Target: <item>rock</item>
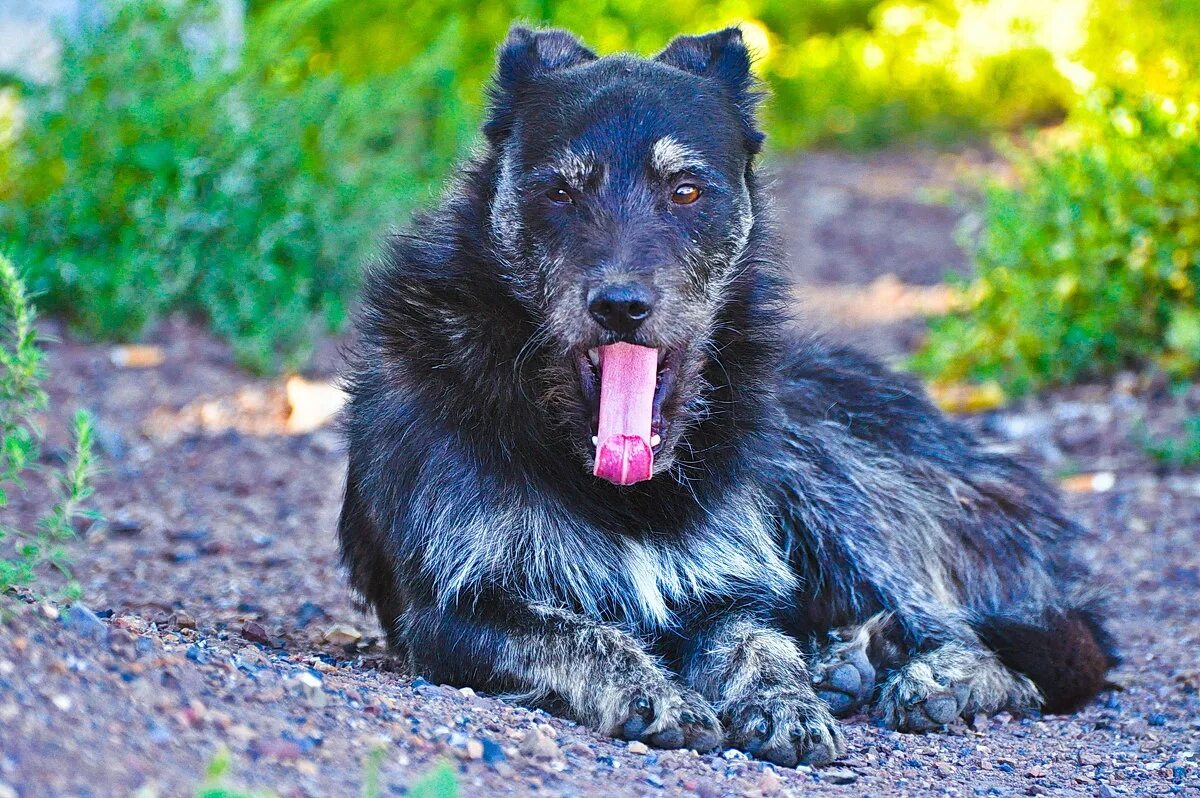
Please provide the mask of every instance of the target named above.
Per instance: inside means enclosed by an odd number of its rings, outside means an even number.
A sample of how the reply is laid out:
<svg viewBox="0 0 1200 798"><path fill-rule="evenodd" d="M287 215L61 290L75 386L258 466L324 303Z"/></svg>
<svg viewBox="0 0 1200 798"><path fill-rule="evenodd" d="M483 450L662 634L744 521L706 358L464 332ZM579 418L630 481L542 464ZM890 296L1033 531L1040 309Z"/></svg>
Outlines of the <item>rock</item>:
<svg viewBox="0 0 1200 798"><path fill-rule="evenodd" d="M466 741L464 747L467 758L474 760L482 759L484 751L483 743L479 740L472 738Z"/></svg>
<svg viewBox="0 0 1200 798"><path fill-rule="evenodd" d="M325 643L341 646L346 646L356 644L362 637L362 633L354 627L346 624L335 624L327 629L323 634L322 638Z"/></svg>
<svg viewBox="0 0 1200 798"><path fill-rule="evenodd" d="M13 787L4 782L0 782L0 798L19 798L19 795Z"/></svg>
<svg viewBox="0 0 1200 798"><path fill-rule="evenodd" d="M299 744L292 740L274 739L260 740L253 741L250 747L251 756L255 758L263 757L283 761L293 761L299 759L303 753Z"/></svg>
<svg viewBox="0 0 1200 798"><path fill-rule="evenodd" d="M89 608L80 603L74 603L62 617L62 624L77 636L97 642L105 642L109 636L109 629Z"/></svg>
<svg viewBox="0 0 1200 798"><path fill-rule="evenodd" d="M196 629L197 625L195 619L187 611L180 610L171 615L169 621L180 629Z"/></svg>
<svg viewBox="0 0 1200 798"><path fill-rule="evenodd" d="M201 665L209 664L210 659L208 652L196 644L193 644L188 647L186 654L188 659Z"/></svg>
<svg viewBox="0 0 1200 798"><path fill-rule="evenodd" d="M484 737L481 742L482 744L482 758L484 762L490 765L494 765L505 761L507 756L502 747L495 742Z"/></svg>
<svg viewBox="0 0 1200 798"><path fill-rule="evenodd" d="M773 795L779 791L783 785L783 781L774 771L766 771L759 780L758 787L761 792L765 795Z"/></svg>
<svg viewBox="0 0 1200 798"><path fill-rule="evenodd" d="M649 747L644 743L636 740L629 743L627 747L627 750L635 754L647 754L649 751Z"/></svg>
<svg viewBox="0 0 1200 798"><path fill-rule="evenodd" d="M304 670L288 680L288 685L291 690L303 697L310 707L319 708L326 706L328 702L327 694L325 693L322 680L310 671Z"/></svg>
<svg viewBox="0 0 1200 798"><path fill-rule="evenodd" d="M545 760L556 759L560 754L559 747L555 740L536 729L531 729L523 737L518 746L521 753L532 758Z"/></svg>
<svg viewBox="0 0 1200 798"><path fill-rule="evenodd" d="M858 775L854 771L844 768L829 768L817 771L821 780L831 784L840 785L847 785L855 783L858 779Z"/></svg>
<svg viewBox="0 0 1200 798"><path fill-rule="evenodd" d="M268 634L262 625L256 622L250 621L243 625L241 631L241 636L248 641L263 644L269 644L270 638Z"/></svg>

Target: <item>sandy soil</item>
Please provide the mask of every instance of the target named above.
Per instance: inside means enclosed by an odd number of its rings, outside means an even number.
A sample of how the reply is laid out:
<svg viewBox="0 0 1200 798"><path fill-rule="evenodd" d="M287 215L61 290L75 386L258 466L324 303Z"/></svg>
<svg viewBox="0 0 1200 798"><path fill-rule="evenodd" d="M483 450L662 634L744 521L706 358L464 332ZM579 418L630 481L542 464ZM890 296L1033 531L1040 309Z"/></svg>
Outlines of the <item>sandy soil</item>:
<svg viewBox="0 0 1200 798"><path fill-rule="evenodd" d="M187 322L172 320L151 336L166 358L156 368L134 369L113 364L110 347L79 343L48 324L65 342L49 346L54 411L46 423L57 441L73 408L86 405L98 415L105 471L98 481L98 503L108 522L90 527L73 551L86 609L4 600L11 612L0 628L0 797L192 795L218 748L230 751L232 781L286 796L358 795L370 752L382 748L382 791L396 795L440 760L453 763L464 795L1088 795L1200 795L1200 599L1200 472L1162 470L1142 452L1136 438L1143 425L1166 431L1200 406L1200 393L1179 397L1128 376L1108 385L1072 388L968 420L981 431L1060 477L1069 505L1091 529L1084 549L1114 607L1113 627L1125 656L1113 689L1077 716L1019 720L1006 715L918 737L875 728L863 717L846 722L849 754L832 768L783 770L732 751L713 755L655 751L606 739L564 720L408 676L385 657L374 620L353 608L337 561L333 528L344 465L337 438L327 427L303 432L281 380L254 379L234 367L225 348ZM919 324L894 311L896 290L919 309L942 274L966 268L951 235L966 209L960 171L987 158L887 152L865 158L819 153L784 166L780 175L782 220L809 318L890 354L907 348ZM294 382L293 400L319 416L324 394ZM36 487L12 509L24 520L42 498Z"/></svg>

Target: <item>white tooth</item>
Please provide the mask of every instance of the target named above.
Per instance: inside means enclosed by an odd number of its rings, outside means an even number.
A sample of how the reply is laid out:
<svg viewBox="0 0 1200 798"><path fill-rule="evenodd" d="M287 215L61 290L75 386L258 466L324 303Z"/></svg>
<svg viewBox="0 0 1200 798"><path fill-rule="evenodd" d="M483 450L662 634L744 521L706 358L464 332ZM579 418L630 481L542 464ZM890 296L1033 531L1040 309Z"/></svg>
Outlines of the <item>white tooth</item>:
<svg viewBox="0 0 1200 798"><path fill-rule="evenodd" d="M598 366L599 364L599 353L597 348L593 348L588 350L588 356L592 364Z"/></svg>
<svg viewBox="0 0 1200 798"><path fill-rule="evenodd" d="M598 446L598 437L596 436L591 436L591 441L594 446Z"/></svg>
<svg viewBox="0 0 1200 798"><path fill-rule="evenodd" d="M657 434L653 434L650 439L650 443L652 447L661 444L661 436Z"/></svg>

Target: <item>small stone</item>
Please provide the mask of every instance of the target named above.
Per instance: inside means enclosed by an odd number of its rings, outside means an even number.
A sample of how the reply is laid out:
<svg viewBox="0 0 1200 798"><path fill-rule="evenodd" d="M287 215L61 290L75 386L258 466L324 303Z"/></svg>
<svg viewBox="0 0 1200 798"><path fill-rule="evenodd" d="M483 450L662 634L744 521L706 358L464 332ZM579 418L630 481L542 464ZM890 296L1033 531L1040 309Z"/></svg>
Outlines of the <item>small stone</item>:
<svg viewBox="0 0 1200 798"><path fill-rule="evenodd" d="M490 765L494 765L504 762L508 757L501 746L490 739L484 738L482 741L482 758L484 762Z"/></svg>
<svg viewBox="0 0 1200 798"><path fill-rule="evenodd" d="M482 759L484 751L484 747L482 742L473 738L467 740L464 747L467 757L472 760L477 760Z"/></svg>
<svg viewBox="0 0 1200 798"><path fill-rule="evenodd" d="M270 637L262 625L255 622L251 621L246 623L242 626L241 633L242 637L251 642L266 644L270 643Z"/></svg>
<svg viewBox="0 0 1200 798"><path fill-rule="evenodd" d="M475 691L470 687L461 687L458 691L461 695L468 698L472 698L476 696Z"/></svg>
<svg viewBox="0 0 1200 798"><path fill-rule="evenodd" d="M299 744L290 740L274 739L256 740L250 746L251 755L256 758L260 757L273 759L281 761L293 761L299 759L303 753Z"/></svg>
<svg viewBox="0 0 1200 798"><path fill-rule="evenodd" d="M300 672L287 683L297 693L303 697L310 707L321 708L327 705L328 698L324 690L322 680L310 671L305 670Z"/></svg>
<svg viewBox="0 0 1200 798"><path fill-rule="evenodd" d="M19 798L19 795L13 787L4 782L0 782L0 798Z"/></svg>
<svg viewBox="0 0 1200 798"><path fill-rule="evenodd" d="M358 642L362 637L362 633L352 626L344 624L335 624L327 629L322 636L323 641L332 645L345 646L352 645Z"/></svg>
<svg viewBox="0 0 1200 798"><path fill-rule="evenodd" d="M77 603L72 605L62 617L63 625L77 636L97 642L105 642L109 635L108 627L89 608L82 604Z"/></svg>
<svg viewBox="0 0 1200 798"><path fill-rule="evenodd" d="M208 664L210 660L209 653L198 645L193 644L188 647L186 654L188 659L201 665Z"/></svg>
<svg viewBox="0 0 1200 798"><path fill-rule="evenodd" d="M1167 718L1164 714L1156 713L1149 716L1147 720L1149 726L1156 727L1166 726Z"/></svg>
<svg viewBox="0 0 1200 798"><path fill-rule="evenodd" d="M522 754L536 759L549 760L559 757L559 747L555 740L536 729L531 729L524 735L519 744L519 749Z"/></svg>
<svg viewBox="0 0 1200 798"><path fill-rule="evenodd" d="M777 774L772 771L766 771L759 780L758 787L764 795L772 795L778 792L783 786L783 781Z"/></svg>
<svg viewBox="0 0 1200 798"><path fill-rule="evenodd" d="M854 771L844 768L829 768L818 771L822 781L837 785L847 785L855 783L858 779L858 775Z"/></svg>
<svg viewBox="0 0 1200 798"><path fill-rule="evenodd" d="M61 711L65 712L70 710L72 706L72 702L69 696L62 694L56 694L51 699L51 701L55 707Z"/></svg>
<svg viewBox="0 0 1200 798"><path fill-rule="evenodd" d="M196 629L197 625L195 619L187 612L183 610L179 610L171 616L170 621L180 629Z"/></svg>
<svg viewBox="0 0 1200 798"><path fill-rule="evenodd" d="M647 754L649 751L649 747L643 742L635 740L629 743L627 747L628 751L635 754Z"/></svg>
<svg viewBox="0 0 1200 798"><path fill-rule="evenodd" d="M1144 719L1139 718L1127 722L1122 725L1122 731L1127 735L1133 737L1143 737L1149 732L1149 723Z"/></svg>

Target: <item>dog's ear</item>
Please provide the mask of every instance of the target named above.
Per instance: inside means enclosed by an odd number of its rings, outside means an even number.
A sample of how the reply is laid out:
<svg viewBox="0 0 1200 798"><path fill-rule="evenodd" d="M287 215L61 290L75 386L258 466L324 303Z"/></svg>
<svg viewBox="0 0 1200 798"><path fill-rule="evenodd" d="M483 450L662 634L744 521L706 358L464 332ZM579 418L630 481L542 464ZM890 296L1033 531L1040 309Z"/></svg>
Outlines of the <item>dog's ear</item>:
<svg viewBox="0 0 1200 798"><path fill-rule="evenodd" d="M757 127L755 113L763 94L755 89L757 83L751 72L752 59L739 28L732 27L700 36L679 36L672 40L665 49L656 56L654 60L694 74L718 80L729 92L743 121L748 147L753 154L760 149L764 137Z"/></svg>
<svg viewBox="0 0 1200 798"><path fill-rule="evenodd" d="M494 145L504 140L511 129L516 95L524 84L541 75L595 60L597 56L570 33L556 29L534 30L518 24L511 27L505 40L498 50L496 71L490 91L490 112L483 129L487 137Z"/></svg>

